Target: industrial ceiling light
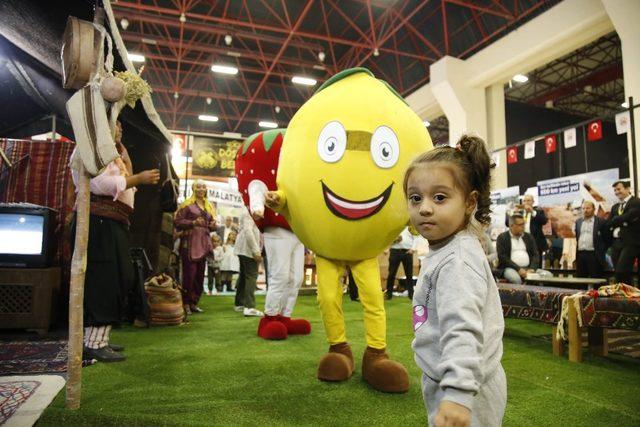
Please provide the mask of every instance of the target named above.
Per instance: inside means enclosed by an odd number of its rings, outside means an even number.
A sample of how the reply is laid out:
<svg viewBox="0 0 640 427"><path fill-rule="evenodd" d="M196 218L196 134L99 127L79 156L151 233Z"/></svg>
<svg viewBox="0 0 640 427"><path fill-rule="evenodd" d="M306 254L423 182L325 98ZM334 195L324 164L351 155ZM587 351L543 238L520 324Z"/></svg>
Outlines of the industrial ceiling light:
<svg viewBox="0 0 640 427"><path fill-rule="evenodd" d="M552 100L546 100L545 103L545 107L548 108L553 108L554 106L554 101Z"/></svg>
<svg viewBox="0 0 640 427"><path fill-rule="evenodd" d="M320 62L324 62L326 56L324 52L322 51L321 50L318 54L318 58Z"/></svg>
<svg viewBox="0 0 640 427"><path fill-rule="evenodd" d="M278 126L278 124L274 122L264 121L260 121L259 124L260 127L265 128L277 128Z"/></svg>
<svg viewBox="0 0 640 427"><path fill-rule="evenodd" d="M423 121L423 123L425 127L429 127L430 126L430 122L428 120L424 120L426 121Z"/></svg>
<svg viewBox="0 0 640 427"><path fill-rule="evenodd" d="M122 18L120 22L121 26L123 30L127 30L128 26L129 26L129 22L126 18Z"/></svg>
<svg viewBox="0 0 640 427"><path fill-rule="evenodd" d="M626 101L622 103L619 105L623 108L628 108L628 102Z"/></svg>
<svg viewBox="0 0 640 427"><path fill-rule="evenodd" d="M211 70L216 73L226 74L230 75L234 75L238 73L238 68L231 66L225 65L215 64L211 66Z"/></svg>
<svg viewBox="0 0 640 427"><path fill-rule="evenodd" d="M529 79L526 75L522 74L515 74L517 75L513 76L513 80L520 83L524 83L528 81Z"/></svg>
<svg viewBox="0 0 640 427"><path fill-rule="evenodd" d="M179 94L177 91L173 93L175 94L173 95L175 99L178 99L179 98Z"/></svg>
<svg viewBox="0 0 640 427"><path fill-rule="evenodd" d="M183 13L181 13L179 20L181 23L185 23L186 21L186 15Z"/></svg>
<svg viewBox="0 0 640 427"><path fill-rule="evenodd" d="M314 79L306 77L299 76L295 76L291 79L293 83L303 85L312 86L316 85L317 81Z"/></svg>
<svg viewBox="0 0 640 427"><path fill-rule="evenodd" d="M207 105L210 105L212 103L212 99L211 97L207 97L206 100Z"/></svg>
<svg viewBox="0 0 640 427"><path fill-rule="evenodd" d="M144 55L132 53L128 53L128 59L133 62L145 62L145 59Z"/></svg>
<svg viewBox="0 0 640 427"><path fill-rule="evenodd" d="M198 116L199 120L203 121L212 122L216 122L220 119L216 116L212 115L205 115L203 114Z"/></svg>
<svg viewBox="0 0 640 427"><path fill-rule="evenodd" d="M379 52L378 48L375 48L373 52L373 56L377 57L379 56Z"/></svg>
<svg viewBox="0 0 640 427"><path fill-rule="evenodd" d="M275 107L275 111L276 113L280 113L281 109L280 107L276 105Z"/></svg>
<svg viewBox="0 0 640 427"><path fill-rule="evenodd" d="M224 38L225 44L228 46L232 44L233 39L231 35L230 34L226 34Z"/></svg>

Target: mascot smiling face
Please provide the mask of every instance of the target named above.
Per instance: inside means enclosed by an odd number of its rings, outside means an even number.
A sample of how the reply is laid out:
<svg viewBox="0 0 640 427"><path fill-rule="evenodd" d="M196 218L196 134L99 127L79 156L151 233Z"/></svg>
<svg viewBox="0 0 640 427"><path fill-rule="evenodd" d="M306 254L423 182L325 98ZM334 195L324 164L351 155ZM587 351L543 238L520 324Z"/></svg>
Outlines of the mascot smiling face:
<svg viewBox="0 0 640 427"><path fill-rule="evenodd" d="M331 259L354 261L375 257L396 238L407 223L408 217L402 187L404 171L413 157L431 148L432 143L423 123L395 91L384 82L376 79L367 69L358 68L343 71L330 79L300 108L291 121L283 143L277 179L278 186L287 196L286 216L293 230L303 243L319 255Z"/></svg>

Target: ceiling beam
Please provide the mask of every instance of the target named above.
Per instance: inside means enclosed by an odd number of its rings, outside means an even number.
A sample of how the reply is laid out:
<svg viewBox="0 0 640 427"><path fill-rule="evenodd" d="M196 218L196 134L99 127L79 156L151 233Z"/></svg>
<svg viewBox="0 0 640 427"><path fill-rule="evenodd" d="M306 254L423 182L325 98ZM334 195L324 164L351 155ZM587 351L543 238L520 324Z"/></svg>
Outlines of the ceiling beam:
<svg viewBox="0 0 640 427"><path fill-rule="evenodd" d="M609 82L623 77L622 63L616 63L599 70L587 76L572 83L539 95L534 98L527 101L527 103L537 105L544 105L546 100L558 100L570 96L572 96L583 91L585 86L589 86L596 87Z"/></svg>
<svg viewBox="0 0 640 427"><path fill-rule="evenodd" d="M299 28L310 9L314 0L308 0L305 6L298 17L287 38L282 45L279 51L259 85L250 99L235 127L234 130L236 130L242 122L248 111L256 100L259 93L269 77L271 72L274 68L280 59L287 47L289 42L293 36L295 31Z"/></svg>
<svg viewBox="0 0 640 427"><path fill-rule="evenodd" d="M178 94L182 96L195 96L203 98L203 99L209 97L213 99L247 103L250 101L242 96L222 94L218 92L182 88ZM153 92L173 94L175 92L173 88L161 86L153 86ZM273 106L275 102L271 99L265 99L256 97L252 103ZM293 108L298 108L303 104L290 101L288 102L282 99L282 102L278 101L278 105Z"/></svg>
<svg viewBox="0 0 640 427"><path fill-rule="evenodd" d="M175 18L167 18L161 15L179 16L180 12L174 9L163 8L154 6L122 1L113 4L116 16L129 19L129 15L141 22L154 22L173 27L179 28L179 21ZM289 29L254 23L249 23L241 20L196 14L187 12L186 17L185 28L192 28L203 33L232 34L240 30L232 28L217 27L213 25L203 23L191 22L188 18L195 18L207 22L267 31L288 35ZM356 41L334 36L296 30L293 35L300 37L353 47L371 49L371 43ZM237 36L259 40L270 41L279 45L286 39L260 33L238 32ZM422 55L417 55L410 52L398 52L380 46L378 51L419 59L428 60L433 59ZM320 51L321 47L316 44L305 42L298 42L294 40L292 46L316 49ZM162 14L158 15L144 13L130 14L129 10L134 10L154 12ZM126 33L121 31L122 35Z"/></svg>

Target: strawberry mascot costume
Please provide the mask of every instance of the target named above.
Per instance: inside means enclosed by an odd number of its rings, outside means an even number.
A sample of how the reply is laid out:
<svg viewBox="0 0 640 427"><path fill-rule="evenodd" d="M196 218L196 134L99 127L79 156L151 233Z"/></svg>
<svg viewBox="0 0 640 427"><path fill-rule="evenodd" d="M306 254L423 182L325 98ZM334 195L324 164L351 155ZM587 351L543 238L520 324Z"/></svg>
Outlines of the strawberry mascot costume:
<svg viewBox="0 0 640 427"><path fill-rule="evenodd" d="M311 327L307 320L291 318L304 275L304 246L291 230L285 218L265 206L265 193L276 190L276 178L281 147L286 129L275 129L257 133L248 137L238 151L235 166L235 170L239 188L244 202L264 237L268 279L268 288L265 303L265 316L261 319L257 334L262 338L271 340L286 339L290 334L305 335L310 333Z"/></svg>

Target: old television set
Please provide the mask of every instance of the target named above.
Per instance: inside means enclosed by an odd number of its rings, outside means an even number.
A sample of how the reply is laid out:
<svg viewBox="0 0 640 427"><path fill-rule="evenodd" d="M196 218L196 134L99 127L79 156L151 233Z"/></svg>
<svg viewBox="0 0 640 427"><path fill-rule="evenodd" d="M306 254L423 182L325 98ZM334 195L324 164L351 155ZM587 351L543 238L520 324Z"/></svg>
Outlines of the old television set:
<svg viewBox="0 0 640 427"><path fill-rule="evenodd" d="M7 268L44 268L51 267L55 252L55 211L47 207L25 203L2 203L0 207L0 267Z"/></svg>

